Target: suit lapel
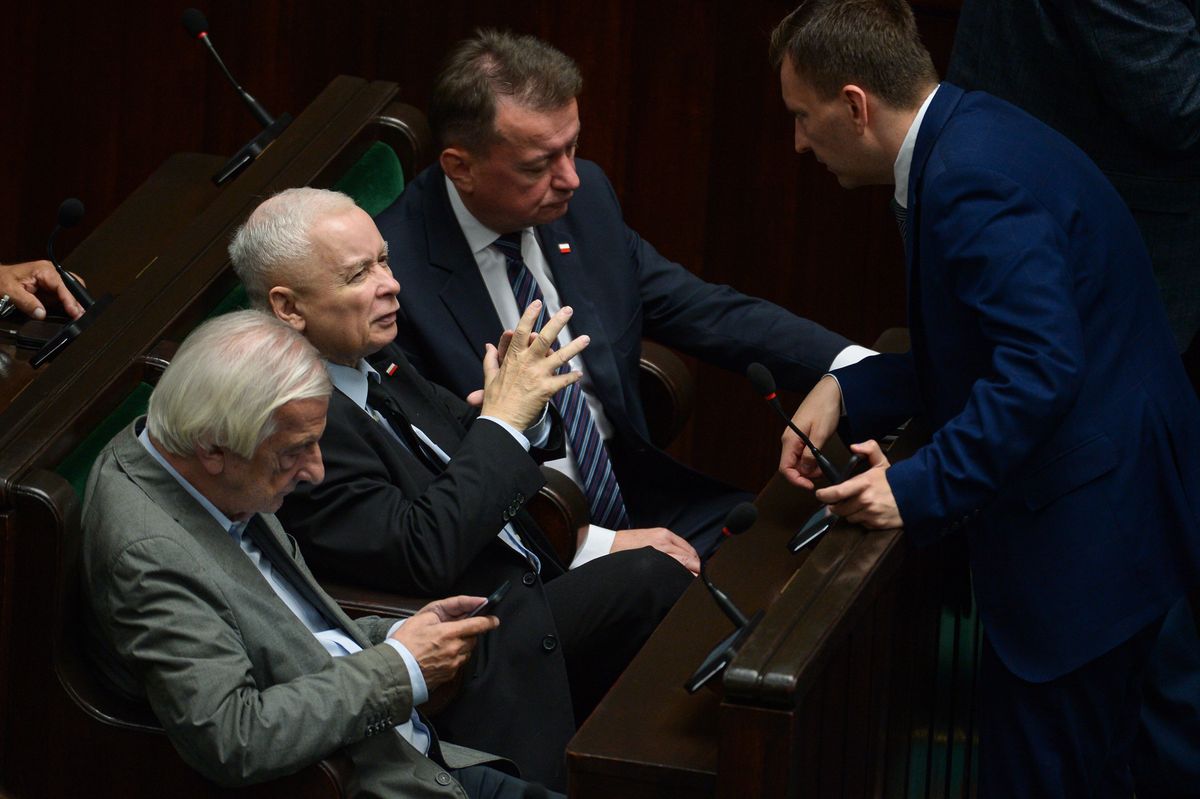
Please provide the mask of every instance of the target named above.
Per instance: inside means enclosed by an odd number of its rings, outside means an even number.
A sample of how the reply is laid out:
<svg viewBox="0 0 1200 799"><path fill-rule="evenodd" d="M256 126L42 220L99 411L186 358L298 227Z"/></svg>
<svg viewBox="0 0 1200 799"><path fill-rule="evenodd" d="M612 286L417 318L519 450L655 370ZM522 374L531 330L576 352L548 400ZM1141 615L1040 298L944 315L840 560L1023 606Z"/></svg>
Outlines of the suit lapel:
<svg viewBox="0 0 1200 799"><path fill-rule="evenodd" d="M586 265L587 253L578 251L579 244L574 240L564 218L536 228L539 242L559 295L560 304L571 306L575 310L569 325L574 336L591 335L591 342L581 355L587 369L591 391L597 394L610 419L619 420L629 417L621 392L620 369L611 343L617 331L605 331L603 316L596 308L594 298L601 295L587 284ZM571 252L562 252L559 247L560 242L570 245Z"/></svg>
<svg viewBox="0 0 1200 799"><path fill-rule="evenodd" d="M452 210L445 184L444 172L434 165L431 190L424 193L423 211L431 267L443 273L445 277L438 290L440 299L454 319L472 349L482 357L483 343L497 341L503 328L493 306L474 257L467 244Z"/></svg>
<svg viewBox="0 0 1200 799"><path fill-rule="evenodd" d="M956 110L964 94L963 90L949 83L943 82L931 102L922 121L915 143L907 190L908 222L909 235L905 241L905 259L907 272L908 318L913 341L913 352L924 352L919 343L924 332L919 324L923 316L919 310L921 301L920 284L920 246L922 223L921 189L926 166L943 129Z"/></svg>
<svg viewBox="0 0 1200 799"><path fill-rule="evenodd" d="M366 650L371 644L362 635L358 628L341 609L297 563L290 554L282 528L276 529L278 522L273 526L260 514L256 514L247 525L246 532L269 560L274 568L280 572L291 587L300 593L307 602L320 611L327 621L338 626Z"/></svg>

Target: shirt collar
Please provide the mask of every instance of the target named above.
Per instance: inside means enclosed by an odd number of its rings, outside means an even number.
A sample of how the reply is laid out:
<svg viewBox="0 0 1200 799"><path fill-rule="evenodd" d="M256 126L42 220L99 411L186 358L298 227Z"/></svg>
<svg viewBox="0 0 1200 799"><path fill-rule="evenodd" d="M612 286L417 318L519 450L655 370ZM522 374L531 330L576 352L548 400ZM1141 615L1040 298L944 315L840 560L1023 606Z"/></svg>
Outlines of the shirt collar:
<svg viewBox="0 0 1200 799"><path fill-rule="evenodd" d="M148 428L144 427L138 436L139 441L146 450L183 489L190 495L213 517L223 530L231 532L236 539L240 539L241 533L245 528L246 521L236 523L231 520L222 512L171 465L169 461L159 452L150 439L148 433Z"/></svg>
<svg viewBox="0 0 1200 799"><path fill-rule="evenodd" d="M381 376L365 359L361 359L356 367L351 367L326 361L326 365L334 388L341 392L363 410L367 410L368 382L369 378L377 383L381 383Z"/></svg>
<svg viewBox="0 0 1200 799"><path fill-rule="evenodd" d="M912 160L914 154L916 141L923 118L934 96L940 87L940 83L925 99L914 119L903 141L894 165L895 190L894 197L896 202L903 208L907 208L908 186Z"/></svg>
<svg viewBox="0 0 1200 799"><path fill-rule="evenodd" d="M499 238L501 234L491 229L478 220L466 207L454 184L448 177L444 177L445 182L452 209L456 219L473 254L477 256L492 245ZM523 236L529 228L521 230Z"/></svg>

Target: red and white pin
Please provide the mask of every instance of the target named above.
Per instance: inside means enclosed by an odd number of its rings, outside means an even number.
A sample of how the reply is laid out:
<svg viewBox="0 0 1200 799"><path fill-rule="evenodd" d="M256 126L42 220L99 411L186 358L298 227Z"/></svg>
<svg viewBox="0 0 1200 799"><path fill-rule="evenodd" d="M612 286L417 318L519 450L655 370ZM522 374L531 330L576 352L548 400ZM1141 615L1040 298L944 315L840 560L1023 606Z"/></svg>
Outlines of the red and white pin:
<svg viewBox="0 0 1200 799"><path fill-rule="evenodd" d="M572 252L571 246L569 242L561 242L557 244L559 251L563 254L568 254Z"/></svg>
<svg viewBox="0 0 1200 799"><path fill-rule="evenodd" d="M394 375L398 368L397 363L390 363L386 369L385 368L385 373L390 377Z"/></svg>

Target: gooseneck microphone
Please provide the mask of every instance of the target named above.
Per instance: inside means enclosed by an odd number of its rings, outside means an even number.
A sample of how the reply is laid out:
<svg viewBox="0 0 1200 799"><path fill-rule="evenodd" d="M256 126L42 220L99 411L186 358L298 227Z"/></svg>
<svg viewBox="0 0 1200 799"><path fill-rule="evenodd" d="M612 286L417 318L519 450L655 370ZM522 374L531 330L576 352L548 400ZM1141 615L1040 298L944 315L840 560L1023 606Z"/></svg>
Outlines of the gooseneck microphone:
<svg viewBox="0 0 1200 799"><path fill-rule="evenodd" d="M743 502L734 507L728 515L722 529L722 537L732 537L740 534L751 527L757 519L757 508L749 502ZM747 625L748 619L725 593L715 586L707 576L705 562L701 561L700 577L720 608L736 627L741 628Z"/></svg>
<svg viewBox="0 0 1200 799"><path fill-rule="evenodd" d="M754 388L785 422L791 431L797 435L815 458L819 468L832 485L842 481L843 475L800 429L796 427L782 407L776 392L776 385L773 375L763 364L755 362L746 367L746 375ZM849 464L845 475L848 476L853 467ZM857 462L852 460L854 466Z"/></svg>
<svg viewBox="0 0 1200 799"><path fill-rule="evenodd" d="M236 176L259 156L274 139L278 137L293 119L287 112L274 119L265 109L234 77L215 49L208 31L208 23L203 13L194 8L187 8L182 15L182 23L187 33L201 41L255 118L265 129L241 148L211 179L218 187Z"/></svg>
<svg viewBox="0 0 1200 799"><path fill-rule="evenodd" d="M68 321L47 340L28 362L34 368L38 368L55 357L72 341L93 324L98 316L111 301L111 296L107 294L95 301L78 281L63 268L54 255L54 241L59 231L77 225L83 217L84 209L82 202L75 198L69 198L60 205L55 226L48 240L47 249L50 260L68 289L84 308L84 313L80 318Z"/></svg>
<svg viewBox="0 0 1200 799"><path fill-rule="evenodd" d="M718 606L736 628L715 646L685 684L685 689L693 694L726 668L736 654L739 648L750 635L764 616L764 611L760 610L748 619L726 594L715 586L707 576L705 565L702 561L700 577ZM740 534L751 527L757 519L757 510L754 505L747 502L735 506L726 517L722 530L723 537L732 537Z"/></svg>
<svg viewBox="0 0 1200 799"><path fill-rule="evenodd" d="M241 86L229 70L221 58L212 42L208 32L208 23L203 13L194 8L188 8L182 14L182 24L189 34L203 42L209 52L238 94L249 108L251 112L263 127L268 128L276 121L255 98Z"/></svg>
<svg viewBox="0 0 1200 799"><path fill-rule="evenodd" d="M83 203L78 198L68 198L62 202L58 210L57 222L48 239L47 246L48 258L55 268L64 284L86 312L94 305L95 301L86 290L73 275L62 267L54 253L54 242L57 235L60 230L72 228L82 220L84 213Z"/></svg>

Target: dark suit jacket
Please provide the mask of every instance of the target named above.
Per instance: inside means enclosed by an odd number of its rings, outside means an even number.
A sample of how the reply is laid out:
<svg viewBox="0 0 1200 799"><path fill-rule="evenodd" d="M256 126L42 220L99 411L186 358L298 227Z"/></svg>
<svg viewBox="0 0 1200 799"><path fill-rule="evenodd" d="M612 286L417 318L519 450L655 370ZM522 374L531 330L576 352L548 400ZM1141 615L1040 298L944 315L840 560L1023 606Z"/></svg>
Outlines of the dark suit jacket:
<svg viewBox="0 0 1200 799"><path fill-rule="evenodd" d="M462 742L484 740L518 763L527 778L558 784L566 745L575 727L562 648L544 648L544 639L557 633L542 583L565 571L523 505L545 483L536 460L562 454L561 425L556 422L549 449L527 453L502 427L487 420L475 422L478 412L449 392L421 378L396 347L383 350L397 371L381 379L405 414L453 459L437 477L383 428L340 392L333 392L321 446L326 476L320 485L302 484L285 502L278 515L287 530L297 538L316 574L398 592L432 597L464 593L485 596L506 579L513 584L500 609L501 626L480 639L459 698L437 717L444 735ZM542 564L540 579L526 560L496 536L510 518Z"/></svg>
<svg viewBox="0 0 1200 799"><path fill-rule="evenodd" d="M573 306L572 332L592 337L582 356L595 393L616 430L608 448L634 526L712 524L713 513L693 519L681 511L731 494L731 489L684 467L650 443L638 386L641 338L648 337L739 373L753 360L766 364L784 387L806 388L826 370L835 355L851 342L775 305L702 280L664 257L625 225L612 187L598 166L582 159L575 162L581 182L565 216L536 230L562 302ZM392 267L402 287L400 331L397 338L424 376L462 396L481 386L480 358L485 342L495 342L503 331L476 264L453 214L441 169L435 165L423 171L396 202L376 220L394 255ZM561 253L557 244L569 242L571 253ZM715 514L723 516L731 501ZM675 529L686 536L696 530Z"/></svg>
<svg viewBox="0 0 1200 799"><path fill-rule="evenodd" d="M965 0L959 17L954 50L947 79L969 90L983 90L1019 106L1070 138L1098 164L1130 206L1147 242L1180 350L1187 347L1200 326L1200 273L1195 256L1200 244L1200 36L1197 26L1198 0L1161 0L1157 2L1123 2L1119 0Z"/></svg>
<svg viewBox="0 0 1200 799"><path fill-rule="evenodd" d="M294 772L343 747L355 763L360 797L466 797L438 763L421 755L390 728L409 718L413 695L402 658L383 641L393 621L372 617L351 621L315 583L295 545L272 516L256 516L249 531L275 567L327 617L353 637L364 651L333 659L298 617L286 606L237 543L136 441L141 419L111 442L92 469L83 510L83 576L98 665L125 693L146 697L184 761L224 786L252 783ZM482 762L488 757L434 740L430 756L455 768Z"/></svg>
<svg viewBox="0 0 1200 799"><path fill-rule="evenodd" d="M1010 671L1029 681L1048 680L1089 662L1163 614L1195 576L1200 538L1200 408L1182 371L1138 232L1123 202L1096 167L1068 140L1004 101L944 83L929 108L916 141L908 196L911 231L907 251L911 354L875 357L838 372L854 441L878 434L903 414L923 413L937 430L930 444L889 470L888 477L909 536L924 544L952 531L967 532L979 609L995 649Z"/></svg>

